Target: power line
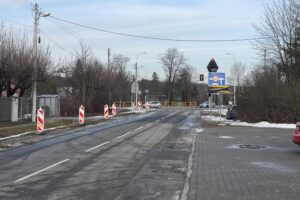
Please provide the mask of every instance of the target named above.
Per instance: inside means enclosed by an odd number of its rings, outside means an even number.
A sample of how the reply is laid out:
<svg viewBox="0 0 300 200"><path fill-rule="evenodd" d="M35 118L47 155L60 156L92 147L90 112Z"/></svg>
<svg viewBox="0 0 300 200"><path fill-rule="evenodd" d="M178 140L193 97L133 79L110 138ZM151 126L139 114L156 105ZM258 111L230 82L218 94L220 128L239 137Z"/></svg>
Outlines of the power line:
<svg viewBox="0 0 300 200"><path fill-rule="evenodd" d="M52 16L50 16L51 18L68 23L73 25L78 26L89 29L107 33L111 34L124 36L137 38L146 39L157 40L164 41L183 42L233 42L252 41L257 40L263 38L251 38L233 39L229 39L211 40L200 40L196 39L192 40L188 39L177 39L165 38L155 37L136 35L118 32L111 31L103 29L92 27L85 25L73 22L63 19Z"/></svg>

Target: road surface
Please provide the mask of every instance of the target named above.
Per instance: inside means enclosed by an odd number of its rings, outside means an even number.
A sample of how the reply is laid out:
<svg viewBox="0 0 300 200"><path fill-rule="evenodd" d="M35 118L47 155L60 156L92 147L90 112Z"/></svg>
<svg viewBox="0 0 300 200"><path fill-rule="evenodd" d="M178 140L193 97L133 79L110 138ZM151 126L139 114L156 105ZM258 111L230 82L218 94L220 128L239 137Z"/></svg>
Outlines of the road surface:
<svg viewBox="0 0 300 200"><path fill-rule="evenodd" d="M23 146L0 153L0 199L94 199L179 199L184 188L188 166L188 160L192 149L195 127L191 126L199 115L199 111L180 109L163 109L141 115L135 116L103 126L70 131L64 135L30 145Z"/></svg>

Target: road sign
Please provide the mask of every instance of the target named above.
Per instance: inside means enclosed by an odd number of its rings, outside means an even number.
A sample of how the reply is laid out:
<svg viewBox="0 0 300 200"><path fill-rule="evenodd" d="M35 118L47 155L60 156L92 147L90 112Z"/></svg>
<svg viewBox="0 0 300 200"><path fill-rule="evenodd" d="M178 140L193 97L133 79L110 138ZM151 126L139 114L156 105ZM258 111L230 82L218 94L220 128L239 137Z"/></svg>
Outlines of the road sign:
<svg viewBox="0 0 300 200"><path fill-rule="evenodd" d="M210 86L221 85L225 85L225 73L210 72L209 74L208 72L208 85Z"/></svg>

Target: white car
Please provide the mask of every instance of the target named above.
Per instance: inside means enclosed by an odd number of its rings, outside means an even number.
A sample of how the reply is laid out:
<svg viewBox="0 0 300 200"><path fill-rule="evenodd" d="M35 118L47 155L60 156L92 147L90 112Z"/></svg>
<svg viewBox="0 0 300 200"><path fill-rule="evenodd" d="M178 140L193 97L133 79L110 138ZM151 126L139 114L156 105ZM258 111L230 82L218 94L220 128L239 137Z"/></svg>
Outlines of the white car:
<svg viewBox="0 0 300 200"><path fill-rule="evenodd" d="M209 101L205 101L198 106L201 108L209 108L210 106L209 105ZM211 107L214 108L215 107L215 103L213 102L211 102Z"/></svg>
<svg viewBox="0 0 300 200"><path fill-rule="evenodd" d="M148 103L147 101L147 105L150 107L148 108L160 108L161 107L161 103L158 101L150 101Z"/></svg>

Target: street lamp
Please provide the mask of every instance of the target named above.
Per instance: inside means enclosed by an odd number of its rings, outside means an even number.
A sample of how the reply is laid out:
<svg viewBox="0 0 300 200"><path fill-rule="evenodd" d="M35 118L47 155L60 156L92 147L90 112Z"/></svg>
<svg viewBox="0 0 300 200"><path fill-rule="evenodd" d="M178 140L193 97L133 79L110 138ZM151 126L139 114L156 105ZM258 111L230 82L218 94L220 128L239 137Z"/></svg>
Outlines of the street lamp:
<svg viewBox="0 0 300 200"><path fill-rule="evenodd" d="M148 52L141 52L137 54L135 66L135 104L137 107L138 97L138 80L137 76L138 72L137 74L138 64L138 60L140 55L145 54Z"/></svg>
<svg viewBox="0 0 300 200"><path fill-rule="evenodd" d="M37 93L37 44L39 39L38 35L38 31L39 21L40 17L46 17L50 16L50 13L48 12L43 13L40 9L37 3L35 3L32 9L34 16L34 23L33 42L33 76L32 95L32 122L36 122L36 111Z"/></svg>
<svg viewBox="0 0 300 200"><path fill-rule="evenodd" d="M236 60L234 54L230 53L226 53L226 55L230 55L233 57L234 65L233 71L234 69L233 79L234 93L234 98L233 105L236 105Z"/></svg>

